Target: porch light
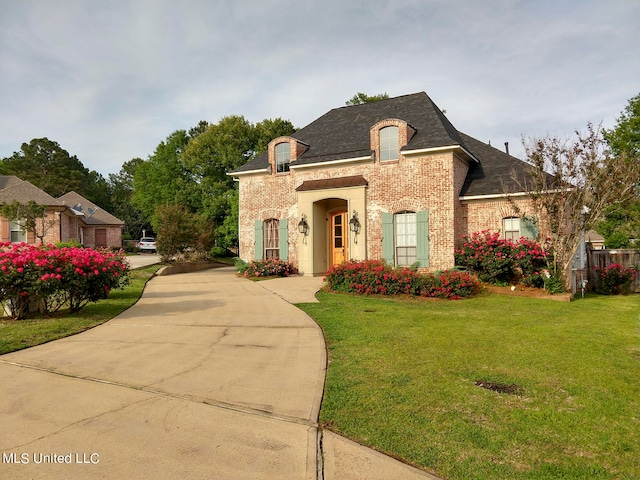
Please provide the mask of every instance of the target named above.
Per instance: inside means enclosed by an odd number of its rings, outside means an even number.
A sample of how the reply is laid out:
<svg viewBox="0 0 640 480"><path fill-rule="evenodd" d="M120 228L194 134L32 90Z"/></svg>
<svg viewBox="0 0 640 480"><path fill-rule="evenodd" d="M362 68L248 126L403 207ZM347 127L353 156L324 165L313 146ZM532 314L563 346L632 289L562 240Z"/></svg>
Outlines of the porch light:
<svg viewBox="0 0 640 480"><path fill-rule="evenodd" d="M306 220L306 215L302 213L302 217L298 225L298 229L300 233L306 236L307 236L309 230L309 226Z"/></svg>
<svg viewBox="0 0 640 480"><path fill-rule="evenodd" d="M356 235L359 234L361 226L360 222L359 222L357 213L354 209L353 214L353 215L349 222L350 230L352 232L356 234Z"/></svg>

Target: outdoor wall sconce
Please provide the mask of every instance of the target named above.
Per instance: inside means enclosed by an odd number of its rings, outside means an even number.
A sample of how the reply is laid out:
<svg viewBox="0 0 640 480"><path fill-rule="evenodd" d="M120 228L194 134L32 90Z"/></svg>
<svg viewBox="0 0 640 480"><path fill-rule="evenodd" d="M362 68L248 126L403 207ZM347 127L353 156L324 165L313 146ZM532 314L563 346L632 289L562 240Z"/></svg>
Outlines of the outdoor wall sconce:
<svg viewBox="0 0 640 480"><path fill-rule="evenodd" d="M359 234L361 227L361 225L356 211L354 209L353 214L353 215L349 222L350 229L355 235Z"/></svg>
<svg viewBox="0 0 640 480"><path fill-rule="evenodd" d="M306 215L302 213L302 218L298 224L298 228L299 232L305 236L307 236L309 231L309 226L306 220Z"/></svg>

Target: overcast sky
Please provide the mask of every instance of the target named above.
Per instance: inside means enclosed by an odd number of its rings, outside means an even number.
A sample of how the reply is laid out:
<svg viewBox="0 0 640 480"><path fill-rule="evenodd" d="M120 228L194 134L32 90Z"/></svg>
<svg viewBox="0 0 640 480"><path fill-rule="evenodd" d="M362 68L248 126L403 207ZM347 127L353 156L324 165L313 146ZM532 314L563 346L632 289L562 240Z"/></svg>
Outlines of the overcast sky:
<svg viewBox="0 0 640 480"><path fill-rule="evenodd" d="M151 156L156 146L175 130L193 128L201 119L214 123L225 115L238 114L253 122L282 116L300 128L346 101L359 91L374 94L385 92L393 96L425 91L459 130L502 149L507 140L512 154L522 158L521 136L565 135L591 121L611 128L630 98L640 93L640 0L522 0L315 0L180 0L0 0L0 158L8 157L33 138L48 137L79 158L84 165L105 175L118 172L124 161Z"/></svg>

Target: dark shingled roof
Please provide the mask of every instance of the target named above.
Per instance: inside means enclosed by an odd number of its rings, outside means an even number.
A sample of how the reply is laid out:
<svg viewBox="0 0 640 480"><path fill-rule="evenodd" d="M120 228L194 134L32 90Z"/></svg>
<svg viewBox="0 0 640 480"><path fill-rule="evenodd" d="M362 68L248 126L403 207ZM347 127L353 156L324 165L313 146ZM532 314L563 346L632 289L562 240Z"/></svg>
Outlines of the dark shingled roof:
<svg viewBox="0 0 640 480"><path fill-rule="evenodd" d="M461 134L470 152L481 161L477 164L471 164L464 184L459 196L471 196L523 192L529 173L530 165L506 153L467 135Z"/></svg>
<svg viewBox="0 0 640 480"><path fill-rule="evenodd" d="M522 190L511 174L516 171L518 178L524 179L529 165L522 161L458 131L426 93L422 92L364 104L333 109L291 136L309 145L308 149L291 164L293 169L297 165L313 164L338 160L372 156L370 141L370 128L379 121L391 118L397 118L405 121L415 130L415 134L401 151L428 149L441 147L458 146L470 154L476 162L471 162L470 169L460 195L467 196L513 193ZM269 166L267 153L265 152L232 172L240 174L244 172L268 170Z"/></svg>

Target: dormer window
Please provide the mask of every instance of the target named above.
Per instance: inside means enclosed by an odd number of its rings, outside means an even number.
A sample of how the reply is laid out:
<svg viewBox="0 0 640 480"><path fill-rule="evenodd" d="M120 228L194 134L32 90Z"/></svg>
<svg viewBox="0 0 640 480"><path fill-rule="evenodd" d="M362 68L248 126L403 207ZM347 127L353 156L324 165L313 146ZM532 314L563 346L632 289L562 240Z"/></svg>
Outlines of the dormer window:
<svg viewBox="0 0 640 480"><path fill-rule="evenodd" d="M276 167L276 173L281 173L289 171L290 157L290 143L278 143L275 147Z"/></svg>
<svg viewBox="0 0 640 480"><path fill-rule="evenodd" d="M399 156L399 128L396 126L389 126L381 129L379 133L380 137L380 161L398 160Z"/></svg>

